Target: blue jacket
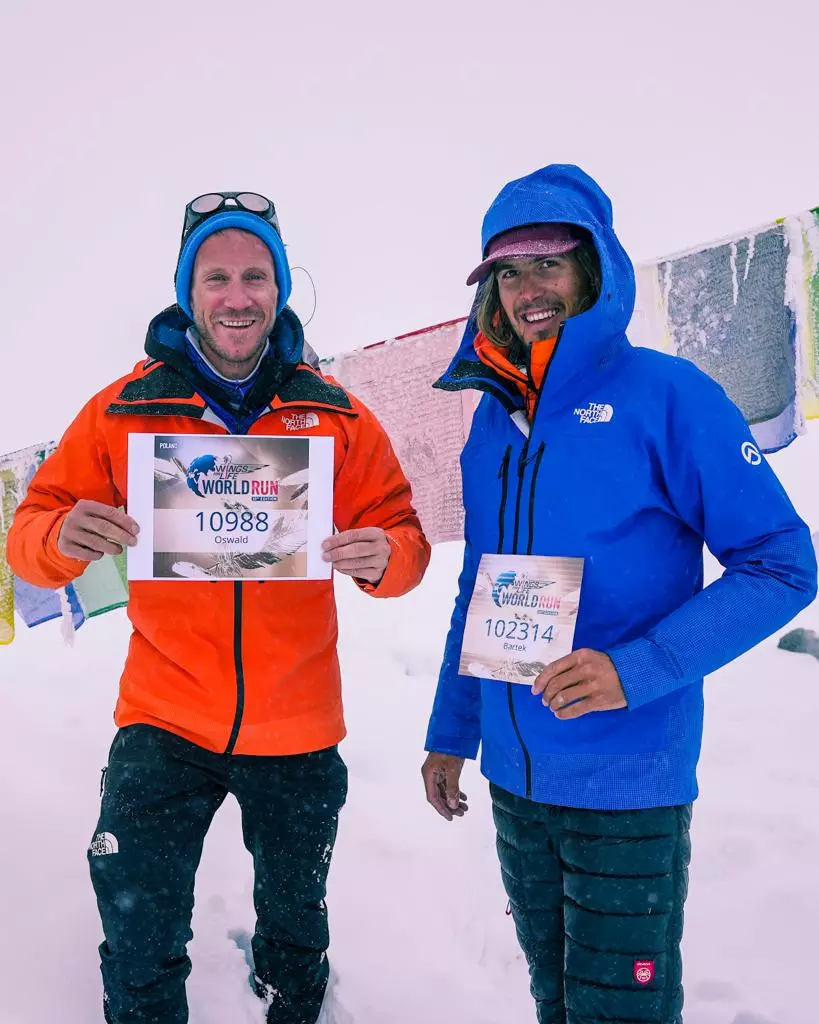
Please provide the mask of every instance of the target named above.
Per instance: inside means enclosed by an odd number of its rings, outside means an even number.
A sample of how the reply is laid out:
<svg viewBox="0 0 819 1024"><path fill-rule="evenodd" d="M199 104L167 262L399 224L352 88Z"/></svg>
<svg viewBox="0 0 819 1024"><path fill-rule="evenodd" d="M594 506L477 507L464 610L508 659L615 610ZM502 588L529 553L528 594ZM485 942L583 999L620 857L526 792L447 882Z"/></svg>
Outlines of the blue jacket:
<svg viewBox="0 0 819 1024"><path fill-rule="evenodd" d="M602 265L602 294L592 309L566 322L541 388L528 439L509 417L523 402L517 390L477 359L471 321L452 365L436 386L446 389L476 388L484 391L461 460L466 518L464 563L425 748L473 759L482 745L482 772L501 787L541 802L591 809L625 809L683 804L695 799L703 717L703 679L783 626L816 596L816 563L810 535L767 462L760 455L742 415L717 384L688 361L629 345L625 332L633 310L635 286L632 264L613 232L611 203L594 182L575 166L553 165L506 186L486 215L483 241L513 227L536 222L571 222L591 231ZM608 652L619 673L629 707L564 721L557 719L526 686L458 675L465 616L481 554L495 552L585 557L585 570L574 646ZM726 568L722 577L703 590L703 542Z"/></svg>

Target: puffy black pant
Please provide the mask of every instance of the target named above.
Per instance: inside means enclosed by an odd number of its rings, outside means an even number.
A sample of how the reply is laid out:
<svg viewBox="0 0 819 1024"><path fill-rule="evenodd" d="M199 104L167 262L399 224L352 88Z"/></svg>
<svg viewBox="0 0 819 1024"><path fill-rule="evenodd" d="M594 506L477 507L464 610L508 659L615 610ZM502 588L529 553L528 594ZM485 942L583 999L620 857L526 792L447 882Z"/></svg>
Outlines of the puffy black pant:
<svg viewBox="0 0 819 1024"><path fill-rule="evenodd" d="M528 961L538 1024L682 1024L683 986L680 950L690 854L691 805L632 811L581 810L536 803L492 785L491 789L502 875L521 947Z"/></svg>
<svg viewBox="0 0 819 1024"><path fill-rule="evenodd" d="M257 993L268 1000L268 1024L313 1024L318 1017L329 973L326 951L329 941L325 896L326 877L336 836L338 813L347 796L347 771L336 747L303 755L271 757L215 754L161 729L138 724L120 730L113 741L106 773L99 822L89 850L89 862L105 937L100 949L107 1024L186 1024L189 1018L184 984L191 970L186 950L194 901L194 880L206 834L215 813L229 792L234 794L241 808L244 842L254 861L257 924L252 943Z"/></svg>

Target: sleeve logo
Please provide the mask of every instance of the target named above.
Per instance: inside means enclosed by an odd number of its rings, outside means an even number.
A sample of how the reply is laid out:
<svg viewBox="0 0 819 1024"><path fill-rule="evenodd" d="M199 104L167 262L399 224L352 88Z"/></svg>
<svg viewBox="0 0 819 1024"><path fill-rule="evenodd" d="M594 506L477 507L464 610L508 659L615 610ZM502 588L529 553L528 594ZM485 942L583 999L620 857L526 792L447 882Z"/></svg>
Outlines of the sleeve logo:
<svg viewBox="0 0 819 1024"><path fill-rule="evenodd" d="M743 457L748 464L752 466L756 466L760 465L762 461L762 457L760 452L756 445L747 441L743 443L741 450Z"/></svg>

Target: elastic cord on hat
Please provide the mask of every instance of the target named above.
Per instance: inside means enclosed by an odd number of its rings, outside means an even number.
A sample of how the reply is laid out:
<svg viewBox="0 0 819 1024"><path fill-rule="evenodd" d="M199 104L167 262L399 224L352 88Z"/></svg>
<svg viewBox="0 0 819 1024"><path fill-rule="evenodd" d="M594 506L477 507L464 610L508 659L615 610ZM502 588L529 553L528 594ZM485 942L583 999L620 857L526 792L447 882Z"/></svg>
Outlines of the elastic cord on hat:
<svg viewBox="0 0 819 1024"><path fill-rule="evenodd" d="M208 236L233 227L256 235L268 247L273 261L278 291L276 314L280 313L288 301L292 288L291 274L284 245L277 231L258 215L244 211L223 211L206 219L191 232L180 253L175 276L176 295L177 303L190 320L194 320L190 300L193 271L198 250Z"/></svg>

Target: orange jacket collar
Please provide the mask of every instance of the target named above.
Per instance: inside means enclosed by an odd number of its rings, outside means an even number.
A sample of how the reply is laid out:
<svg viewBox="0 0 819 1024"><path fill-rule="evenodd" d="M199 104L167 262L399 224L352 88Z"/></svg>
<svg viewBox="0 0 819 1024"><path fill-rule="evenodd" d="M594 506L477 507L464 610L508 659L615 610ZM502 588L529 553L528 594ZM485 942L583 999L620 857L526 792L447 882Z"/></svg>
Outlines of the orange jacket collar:
<svg viewBox="0 0 819 1024"><path fill-rule="evenodd" d="M511 362L506 354L507 350L495 344L479 332L475 338L474 347L480 360L504 378L514 383L526 403L527 416L531 420L536 399L556 347L557 336L532 343L529 349L529 373Z"/></svg>
<svg viewBox="0 0 819 1024"><path fill-rule="evenodd" d="M207 407L205 401L182 375L167 363L150 360L135 367L135 374L125 385L105 410L110 414L157 415L179 415L201 420ZM291 407L306 407L331 411L352 416L358 415L345 391L308 365L302 363L279 387L269 406L274 410Z"/></svg>

